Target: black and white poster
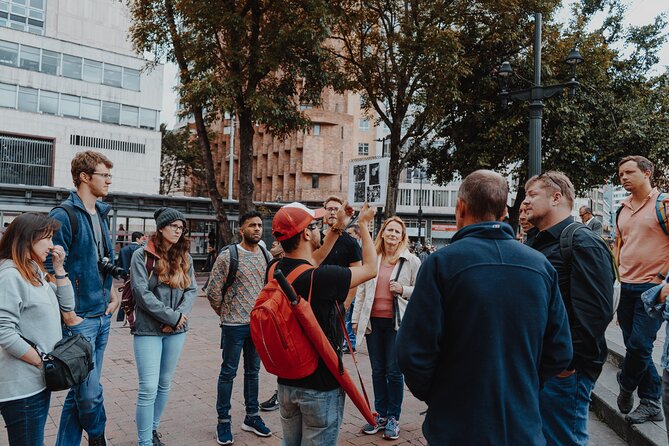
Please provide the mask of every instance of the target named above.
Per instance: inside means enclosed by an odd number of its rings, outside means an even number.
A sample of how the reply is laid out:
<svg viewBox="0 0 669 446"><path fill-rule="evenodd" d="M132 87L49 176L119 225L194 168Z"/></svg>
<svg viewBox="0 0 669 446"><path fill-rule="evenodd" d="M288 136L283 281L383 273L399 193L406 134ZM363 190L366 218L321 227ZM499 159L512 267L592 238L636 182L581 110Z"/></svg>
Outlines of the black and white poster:
<svg viewBox="0 0 669 446"><path fill-rule="evenodd" d="M389 158L385 157L376 157L356 160L351 161L349 167L349 185L348 200L351 205L356 206L360 206L366 202L371 206L384 206L387 192L388 176Z"/></svg>

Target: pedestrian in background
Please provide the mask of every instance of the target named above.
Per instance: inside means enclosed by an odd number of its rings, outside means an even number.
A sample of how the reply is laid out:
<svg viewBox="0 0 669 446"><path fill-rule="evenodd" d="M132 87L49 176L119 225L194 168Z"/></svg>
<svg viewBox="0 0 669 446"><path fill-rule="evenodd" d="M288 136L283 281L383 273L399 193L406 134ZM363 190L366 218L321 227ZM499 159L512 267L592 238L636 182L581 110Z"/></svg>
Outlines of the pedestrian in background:
<svg viewBox="0 0 669 446"><path fill-rule="evenodd" d="M191 243L185 233L186 220L182 213L172 208L160 208L154 214L157 229L145 247L140 247L134 252L131 262L131 285L136 304L133 342L139 385L136 409L136 421L139 446L164 446L158 431L162 414L167 405L173 376L188 330L188 315L197 296L197 288L192 259L189 253Z"/></svg>
<svg viewBox="0 0 669 446"><path fill-rule="evenodd" d="M69 312L74 310L74 291L64 267L65 253L62 247L53 245L52 236L61 226L56 220L41 214L25 213L14 219L7 229L0 243L0 369L0 408L6 427L10 446L42 446L44 442L44 431L49 409L51 393L46 387L41 355L26 340L36 344L40 352L50 352L62 337L60 311ZM56 275L55 284L47 278L43 262L51 252L52 265Z"/></svg>
<svg viewBox="0 0 669 446"><path fill-rule="evenodd" d="M352 326L359 340L365 337L372 370L372 378L377 416L376 425L366 424L362 429L363 433L371 435L383 430L383 438L390 440L399 438L401 409L403 398L404 379L397 363L396 332L401 322L406 302L410 299L421 263L419 259L408 251L408 238L405 224L401 218L394 216L385 220L376 238L375 245L378 261L378 275L358 287L352 321Z"/></svg>
<svg viewBox="0 0 669 446"><path fill-rule="evenodd" d="M527 445L540 446L545 444L539 407L539 391L542 384L565 369L571 360L572 350L567 317L559 292L557 273L543 255L517 242L512 227L501 222L505 212L508 188L505 178L491 171L479 170L466 177L459 189L456 210L457 232L449 245L430 256L421 269L397 337L399 363L411 393L429 405L422 430L428 443L434 445L487 445L504 446Z"/></svg>

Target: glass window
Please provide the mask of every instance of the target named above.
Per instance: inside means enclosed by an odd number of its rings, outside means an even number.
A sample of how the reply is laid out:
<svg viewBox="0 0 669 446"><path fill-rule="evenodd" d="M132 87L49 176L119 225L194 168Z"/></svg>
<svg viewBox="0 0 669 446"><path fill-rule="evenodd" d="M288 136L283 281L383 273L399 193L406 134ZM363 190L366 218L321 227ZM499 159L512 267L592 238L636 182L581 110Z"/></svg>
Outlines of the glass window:
<svg viewBox="0 0 669 446"><path fill-rule="evenodd" d="M75 79L81 79L82 69L82 59L79 57L72 56L64 54L62 62L62 74L63 76Z"/></svg>
<svg viewBox="0 0 669 446"><path fill-rule="evenodd" d="M122 68L119 66L108 64L104 64L104 78L103 83L107 85L118 87L122 87Z"/></svg>
<svg viewBox="0 0 669 446"><path fill-rule="evenodd" d="M100 101L86 98L82 98L81 103L81 119L88 119L96 121L100 121Z"/></svg>
<svg viewBox="0 0 669 446"><path fill-rule="evenodd" d="M25 87L19 87L18 104L18 109L31 112L37 112L38 106L38 91L39 90Z"/></svg>
<svg viewBox="0 0 669 446"><path fill-rule="evenodd" d="M60 114L65 116L80 118L80 97L76 96L61 94L60 107Z"/></svg>
<svg viewBox="0 0 669 446"><path fill-rule="evenodd" d="M313 127L313 136L320 136L321 132L321 128L320 124L314 124Z"/></svg>
<svg viewBox="0 0 669 446"><path fill-rule="evenodd" d="M42 50L41 65L41 72L54 75L58 75L58 71L60 64L60 53L55 52L47 50Z"/></svg>
<svg viewBox="0 0 669 446"><path fill-rule="evenodd" d="M128 68L123 68L123 88L132 90L136 91L140 91L140 71Z"/></svg>
<svg viewBox="0 0 669 446"><path fill-rule="evenodd" d="M115 124L119 124L120 118L120 104L116 103L106 102L102 102L102 122Z"/></svg>
<svg viewBox="0 0 669 446"><path fill-rule="evenodd" d="M120 124L130 126L137 127L138 125L139 112L139 108L125 105L123 105L121 111Z"/></svg>
<svg viewBox="0 0 669 446"><path fill-rule="evenodd" d="M312 174L312 188L315 189L319 188L319 175L317 174Z"/></svg>
<svg viewBox="0 0 669 446"><path fill-rule="evenodd" d="M44 9L44 1L42 0L30 0L30 6L34 8L43 9Z"/></svg>
<svg viewBox="0 0 669 446"><path fill-rule="evenodd" d="M40 57L40 49L38 48L22 45L20 52L20 67L26 69L34 71L39 71Z"/></svg>
<svg viewBox="0 0 669 446"><path fill-rule="evenodd" d="M366 119L359 119L359 129L365 131L369 129L369 121Z"/></svg>
<svg viewBox="0 0 669 446"><path fill-rule="evenodd" d="M83 63L83 80L90 82L98 83L102 83L102 75L103 71L102 62L95 61L86 59Z"/></svg>
<svg viewBox="0 0 669 446"><path fill-rule="evenodd" d="M156 130L157 112L154 110L144 109L140 109L140 127L145 129Z"/></svg>
<svg viewBox="0 0 669 446"><path fill-rule="evenodd" d="M0 83L0 106L4 107L15 108L16 106L16 86Z"/></svg>
<svg viewBox="0 0 669 446"><path fill-rule="evenodd" d="M369 144L367 143L359 143L358 146L358 155L362 156L366 156L369 155Z"/></svg>
<svg viewBox="0 0 669 446"><path fill-rule="evenodd" d="M58 92L53 92L41 90L40 92L39 109L40 112L48 114L54 114L54 115L58 113Z"/></svg>
<svg viewBox="0 0 669 446"><path fill-rule="evenodd" d="M19 46L18 44L4 41L0 41L0 64L12 66L17 66L18 62L18 52Z"/></svg>

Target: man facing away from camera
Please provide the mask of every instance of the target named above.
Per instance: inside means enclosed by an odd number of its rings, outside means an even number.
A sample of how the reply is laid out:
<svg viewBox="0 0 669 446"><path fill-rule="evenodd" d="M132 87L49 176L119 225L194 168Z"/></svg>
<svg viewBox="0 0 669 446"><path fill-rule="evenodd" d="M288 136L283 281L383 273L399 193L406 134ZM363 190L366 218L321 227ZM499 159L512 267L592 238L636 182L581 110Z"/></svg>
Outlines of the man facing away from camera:
<svg viewBox="0 0 669 446"><path fill-rule="evenodd" d="M572 349L567 316L559 291L556 271L543 255L515 240L513 229L500 221L505 217L508 187L504 177L491 171L479 170L467 176L460 187L456 207L457 232L450 245L430 255L419 271L415 287L397 336L398 361L408 387L415 396L429 405L422 432L430 445L545 445L539 405L539 389L545 381L565 370L571 361Z"/></svg>

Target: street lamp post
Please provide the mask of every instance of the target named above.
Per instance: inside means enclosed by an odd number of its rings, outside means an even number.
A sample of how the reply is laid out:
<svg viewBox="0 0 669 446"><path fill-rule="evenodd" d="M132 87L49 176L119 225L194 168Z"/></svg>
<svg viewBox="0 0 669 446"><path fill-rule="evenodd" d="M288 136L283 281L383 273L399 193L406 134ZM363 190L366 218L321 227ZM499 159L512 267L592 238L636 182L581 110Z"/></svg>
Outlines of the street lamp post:
<svg viewBox="0 0 669 446"><path fill-rule="evenodd" d="M421 237L422 225L422 218L423 214L422 207L422 190L424 175L422 168L419 168L419 179L420 183L419 190L419 207L417 215L418 219L418 243L422 245Z"/></svg>
<svg viewBox="0 0 669 446"><path fill-rule="evenodd" d="M528 168L528 178L541 173L542 135L542 120L544 105L544 100L557 95L562 95L565 89L569 91L568 95L571 99L580 85L576 77L576 66L584 61L583 58L575 47L571 50L564 62L571 67L570 80L565 83L547 86L541 86L541 55L542 13L535 13L534 58L534 81L532 87L521 90L509 91L509 81L513 71L511 65L508 61L503 62L497 72L500 82L501 93L499 95L502 107L505 108L510 102L522 100L530 103L529 147Z"/></svg>

